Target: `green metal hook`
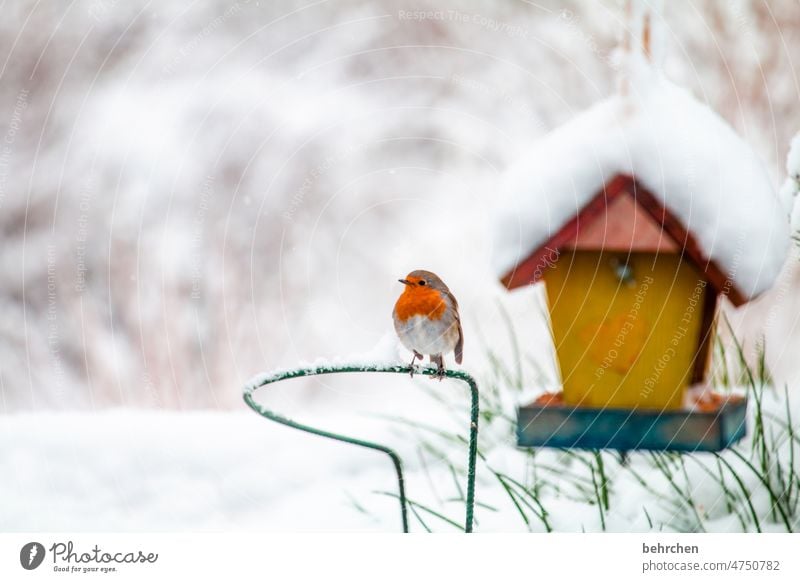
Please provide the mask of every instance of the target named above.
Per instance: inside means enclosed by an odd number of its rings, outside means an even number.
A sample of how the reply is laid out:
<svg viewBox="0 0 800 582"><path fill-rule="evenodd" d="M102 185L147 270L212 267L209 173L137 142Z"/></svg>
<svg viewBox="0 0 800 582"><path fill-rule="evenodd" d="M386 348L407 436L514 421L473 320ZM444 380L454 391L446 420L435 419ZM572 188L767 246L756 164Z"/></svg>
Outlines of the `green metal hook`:
<svg viewBox="0 0 800 582"><path fill-rule="evenodd" d="M363 365L355 364L336 364L302 368L268 374L254 379L244 388L243 397L248 406L263 417L287 426L316 435L382 452L389 456L396 470L398 483L398 497L400 501L403 532L408 533L407 505L401 459L394 450L380 444L319 429L296 422L271 411L254 401L253 394L260 387L287 379L326 374L372 372L410 374L411 366L390 364L386 365L372 363ZM470 389L471 403L467 479L465 533L471 533L473 529L473 521L475 494L475 477L477 450L479 398L477 383L471 375L465 372L456 370L445 370L444 375L449 378L460 380L468 384ZM415 372L427 376L434 376L439 372L433 367L415 368Z"/></svg>

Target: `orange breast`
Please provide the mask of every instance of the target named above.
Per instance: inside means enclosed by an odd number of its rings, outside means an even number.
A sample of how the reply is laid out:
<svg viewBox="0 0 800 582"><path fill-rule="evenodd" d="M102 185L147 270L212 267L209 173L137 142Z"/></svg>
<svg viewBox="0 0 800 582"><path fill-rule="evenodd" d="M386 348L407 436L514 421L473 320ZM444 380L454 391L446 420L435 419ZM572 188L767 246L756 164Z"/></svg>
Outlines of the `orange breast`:
<svg viewBox="0 0 800 582"><path fill-rule="evenodd" d="M395 313L400 320L404 321L411 317L419 315L426 315L431 319L438 320L444 315L447 305L439 291L432 289L426 289L415 287L408 287L401 295L397 301L395 307Z"/></svg>

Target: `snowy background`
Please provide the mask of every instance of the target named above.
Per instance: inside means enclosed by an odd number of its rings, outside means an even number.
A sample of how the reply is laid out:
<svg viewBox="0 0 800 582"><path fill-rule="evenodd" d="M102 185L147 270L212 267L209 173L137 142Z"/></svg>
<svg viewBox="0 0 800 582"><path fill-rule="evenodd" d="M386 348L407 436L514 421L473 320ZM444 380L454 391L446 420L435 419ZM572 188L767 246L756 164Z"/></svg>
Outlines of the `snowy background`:
<svg viewBox="0 0 800 582"><path fill-rule="evenodd" d="M418 267L439 273L459 298L466 336L465 367L482 380L498 375L496 357L511 359L509 320L526 355L526 386L553 383L556 374L537 290L504 292L491 268L491 225L487 223L501 174L549 130L615 91L614 51L624 25L622 3L490 1L414 2L337 0L309 2L207 1L37 3L11 0L0 23L0 237L0 498L0 530L257 528L274 529L398 529L395 500L372 492L394 490L387 460L272 425L243 408L240 387L257 372L339 354L392 351L390 314L401 276ZM795 1L667 3L663 24L666 75L717 111L761 155L776 189L784 182L789 141L800 128L800 83L794 62L800 54L800 11ZM431 462L401 424L386 423L381 414L461 429L449 412L465 399L460 386L441 384L442 400L431 397L428 380L337 378L299 380L270 390L269 404L290 415L397 445L409 466L410 496L445 505L454 481L446 462ZM800 272L794 248L773 290L728 316L750 359L761 344L777 386L787 385L797 402L800 383ZM734 513L709 513L703 527L676 521L674 508L644 518L641 499L628 494L606 522L577 495L551 491L553 529L659 529L652 521L677 529L737 529ZM525 523L485 474L483 529L537 529ZM485 448L495 466L520 473L530 460L510 447L509 434L488 424ZM701 472L690 476L711 500L717 495ZM460 447L436 451L462 463ZM515 396L509 393L499 408L511 413Z"/></svg>

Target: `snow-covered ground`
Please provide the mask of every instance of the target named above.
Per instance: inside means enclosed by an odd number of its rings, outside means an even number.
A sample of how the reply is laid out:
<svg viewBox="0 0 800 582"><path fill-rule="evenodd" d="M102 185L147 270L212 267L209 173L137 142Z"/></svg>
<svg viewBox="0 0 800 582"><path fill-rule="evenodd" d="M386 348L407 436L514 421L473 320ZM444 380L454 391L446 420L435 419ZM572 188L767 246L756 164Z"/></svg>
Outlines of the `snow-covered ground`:
<svg viewBox="0 0 800 582"><path fill-rule="evenodd" d="M6 501L0 510L0 531L55 530L104 530L123 531L263 529L267 530L364 529L393 526L397 503L389 498L367 495L363 503L378 510L374 520L353 509L346 492L361 495L371 487L393 490L391 464L381 456L300 434L266 421L248 411L221 413L181 413L110 410L105 412L74 414L22 414L4 418L0 451L0 494Z"/></svg>
<svg viewBox="0 0 800 582"><path fill-rule="evenodd" d="M393 467L383 454L301 433L266 420L248 410L237 412L168 412L110 410L93 413L47 413L7 415L0 426L0 494L0 531L110 530L115 531L164 530L399 531L400 520ZM694 455L672 473L680 494L646 453L632 454L627 467L622 467L614 454L602 454L609 485L609 508L601 513L588 490L592 473L585 464L593 455L582 452L573 457L553 450L539 450L534 458L513 446L507 421L484 422L477 485L476 531L545 531L547 526L526 508L527 524L495 474L532 486L532 476L538 474L542 491L539 497L550 528L555 531L754 531L746 503L729 472L725 477L739 507L733 511L715 474L719 465L712 455ZM465 434L464 388L451 380L435 386L446 402L438 403L405 379L400 379L375 402L365 389L347 391L352 410L326 411L287 406L277 392L262 402L299 420L392 446L404 459L408 498L461 524L464 512L458 489L465 487L466 446L449 444L433 453L431 434L386 421L378 415L397 416L453 434ZM770 498L756 476L728 452L725 456L746 486L762 531L785 531L786 527L771 514ZM420 509L416 510L433 531L456 531L454 526ZM780 415L783 404L768 393L764 409ZM411 531L424 531L425 527L411 514Z"/></svg>

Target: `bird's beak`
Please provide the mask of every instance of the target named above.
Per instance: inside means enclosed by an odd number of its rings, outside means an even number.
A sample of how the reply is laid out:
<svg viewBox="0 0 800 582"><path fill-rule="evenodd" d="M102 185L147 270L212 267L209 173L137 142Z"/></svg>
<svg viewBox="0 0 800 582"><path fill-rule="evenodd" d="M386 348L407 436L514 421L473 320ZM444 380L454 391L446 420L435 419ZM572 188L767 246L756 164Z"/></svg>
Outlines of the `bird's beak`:
<svg viewBox="0 0 800 582"><path fill-rule="evenodd" d="M409 281L405 279L398 279L398 281L406 285L410 285L413 284Z"/></svg>

